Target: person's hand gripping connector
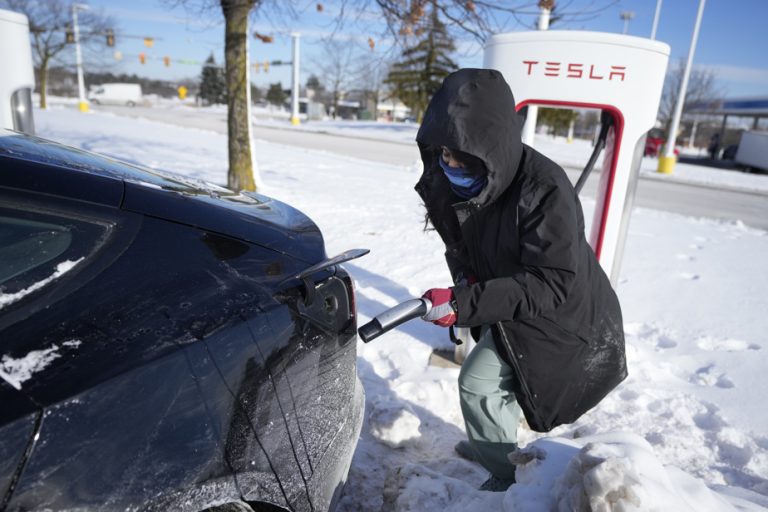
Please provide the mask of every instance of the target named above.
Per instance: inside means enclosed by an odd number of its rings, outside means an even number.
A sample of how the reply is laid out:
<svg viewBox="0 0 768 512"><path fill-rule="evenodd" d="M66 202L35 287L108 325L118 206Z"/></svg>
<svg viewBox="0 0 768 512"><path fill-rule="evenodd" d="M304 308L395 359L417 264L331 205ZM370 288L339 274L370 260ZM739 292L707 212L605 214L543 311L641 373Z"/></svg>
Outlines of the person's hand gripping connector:
<svg viewBox="0 0 768 512"><path fill-rule="evenodd" d="M456 304L454 295L451 289L433 288L424 293L422 297L431 301L432 307L430 311L422 317L423 320L432 322L436 325L443 327L450 327L456 322L457 316Z"/></svg>

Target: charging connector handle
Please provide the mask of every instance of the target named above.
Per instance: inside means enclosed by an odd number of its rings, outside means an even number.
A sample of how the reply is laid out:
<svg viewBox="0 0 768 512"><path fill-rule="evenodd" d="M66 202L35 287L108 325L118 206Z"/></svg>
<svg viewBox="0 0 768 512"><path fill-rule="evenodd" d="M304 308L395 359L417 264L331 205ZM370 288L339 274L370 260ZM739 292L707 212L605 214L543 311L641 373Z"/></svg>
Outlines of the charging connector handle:
<svg viewBox="0 0 768 512"><path fill-rule="evenodd" d="M432 309L432 303L428 299L422 298L417 299L412 299L397 305L379 314L370 321L358 329L358 333L363 341L367 343L394 328L409 320L426 315Z"/></svg>
<svg viewBox="0 0 768 512"><path fill-rule="evenodd" d="M605 146L606 141L609 130L614 123L614 118L610 112L603 110L601 113L601 127L598 139L588 162L581 174L574 188L577 194L578 194L586 182L595 164L600 153Z"/></svg>

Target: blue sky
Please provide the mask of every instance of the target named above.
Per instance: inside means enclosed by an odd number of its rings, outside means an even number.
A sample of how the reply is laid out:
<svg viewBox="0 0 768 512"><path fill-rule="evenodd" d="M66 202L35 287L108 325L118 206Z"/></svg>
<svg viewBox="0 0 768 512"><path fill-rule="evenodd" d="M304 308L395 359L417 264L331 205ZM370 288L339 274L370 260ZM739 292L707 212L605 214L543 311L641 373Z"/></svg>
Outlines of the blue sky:
<svg viewBox="0 0 768 512"><path fill-rule="evenodd" d="M217 7L201 13L156 0L89 0L89 4L114 18L120 35L157 37L152 48L146 48L140 38L118 37L117 48L125 55L114 71L132 73L158 79L198 79L200 66L174 63L168 69L162 64L162 57L203 61L212 51L218 62L223 62L223 19ZM707 0L694 63L714 70L726 97L768 96L768 31L765 25L768 18L768 0ZM339 5L338 0L318 1L297 1L296 18L285 15L268 19L262 15L252 20L251 31L274 35L275 42L267 45L251 37L251 61L291 60L290 31L301 32L301 82L305 83L310 73L318 71L317 65L323 58L322 40L334 31ZM622 11L634 11L636 16L629 24L629 35L649 37L657 0L558 0L566 12L590 11L602 6L609 6L593 19L565 22L553 25L553 29L589 30L618 33L623 31L623 22L618 15ZM686 57L699 0L663 0L657 38L672 46L672 61ZM366 43L369 36L378 42L372 54L383 57L389 48L375 5L371 5L368 12L358 13L363 21L346 23L334 36L360 47L361 52L370 52ZM479 67L482 63L482 48L468 37L460 43L461 52L456 59L461 65ZM281 68L272 67L268 73L252 73L252 81L260 86L280 81L287 87L291 83L288 66ZM517 20L510 19L507 26L508 31L526 30L535 24L536 15L523 13ZM535 1L520 0L513 5L527 4L529 13L535 11ZM145 65L139 64L137 54L144 51L149 58ZM323 12L317 12L317 3L323 3Z"/></svg>

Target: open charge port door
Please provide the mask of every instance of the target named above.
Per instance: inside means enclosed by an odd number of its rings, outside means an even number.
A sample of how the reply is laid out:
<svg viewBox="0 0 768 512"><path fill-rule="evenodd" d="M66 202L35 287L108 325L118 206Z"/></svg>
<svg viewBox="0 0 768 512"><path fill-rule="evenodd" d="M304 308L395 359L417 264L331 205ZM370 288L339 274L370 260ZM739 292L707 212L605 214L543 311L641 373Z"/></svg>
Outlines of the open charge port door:
<svg viewBox="0 0 768 512"><path fill-rule="evenodd" d="M309 282L286 290L278 296L282 306L270 310L269 321L280 346L289 347L287 352L271 370L278 398L286 415L289 433L304 478L316 509L326 509L338 498L339 490L335 483L345 479L345 475L334 472L347 470L336 462L351 459L349 439L356 439L360 431L363 412L363 395L356 369L356 318L354 308L354 293L351 277L341 266L335 266L329 270L314 273ZM307 294L305 286L311 286L313 290Z"/></svg>

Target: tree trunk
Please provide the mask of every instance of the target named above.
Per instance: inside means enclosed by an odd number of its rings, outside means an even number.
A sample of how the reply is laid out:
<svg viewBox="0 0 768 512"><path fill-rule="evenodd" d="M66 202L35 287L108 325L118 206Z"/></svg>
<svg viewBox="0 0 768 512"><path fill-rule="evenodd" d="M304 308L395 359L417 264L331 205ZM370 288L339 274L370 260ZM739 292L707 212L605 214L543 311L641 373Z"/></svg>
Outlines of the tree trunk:
<svg viewBox="0 0 768 512"><path fill-rule="evenodd" d="M228 187L236 191L243 190L254 191L256 188L253 173L253 164L251 150L251 134L249 114L249 94L247 53L248 23L248 15L257 0L220 0L225 20L225 49L228 121L228 144L229 158Z"/></svg>
<svg viewBox="0 0 768 512"><path fill-rule="evenodd" d="M47 109L47 90L48 68L48 58L41 59L40 72L40 109Z"/></svg>
<svg viewBox="0 0 768 512"><path fill-rule="evenodd" d="M340 101L339 97L338 90L334 90L333 97L333 120L337 119L338 114L339 102Z"/></svg>

